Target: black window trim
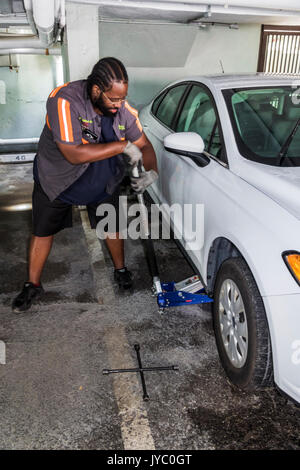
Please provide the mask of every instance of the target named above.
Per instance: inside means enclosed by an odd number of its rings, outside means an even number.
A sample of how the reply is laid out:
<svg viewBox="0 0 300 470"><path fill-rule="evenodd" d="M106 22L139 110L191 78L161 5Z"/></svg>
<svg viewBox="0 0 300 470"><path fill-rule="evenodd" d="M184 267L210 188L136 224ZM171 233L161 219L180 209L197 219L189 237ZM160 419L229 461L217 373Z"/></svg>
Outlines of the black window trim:
<svg viewBox="0 0 300 470"><path fill-rule="evenodd" d="M167 94L168 90L169 89L164 89L163 91L156 96L153 100L151 108L151 115L155 117L155 115L153 111L154 105L155 104L158 99L159 101L159 103L157 107L156 112L157 112L160 105L165 95Z"/></svg>
<svg viewBox="0 0 300 470"><path fill-rule="evenodd" d="M176 111L175 111L171 125L173 132L176 132L175 129L177 125L180 115L181 112L192 87L191 82L187 82L187 86L178 104Z"/></svg>

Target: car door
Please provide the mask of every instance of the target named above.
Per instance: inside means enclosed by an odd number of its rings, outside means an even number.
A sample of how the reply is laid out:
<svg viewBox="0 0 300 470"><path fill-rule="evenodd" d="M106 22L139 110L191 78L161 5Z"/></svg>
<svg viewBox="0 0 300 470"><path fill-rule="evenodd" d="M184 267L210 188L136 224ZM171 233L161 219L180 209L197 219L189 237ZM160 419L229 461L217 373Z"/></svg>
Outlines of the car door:
<svg viewBox="0 0 300 470"><path fill-rule="evenodd" d="M151 187L151 192L155 193L157 201L166 202L165 196L168 191L168 178L166 175L164 161L164 147L163 145L164 139L172 130L175 117L179 108L178 108L184 97L187 92L189 84L186 82L175 85L161 93L154 101L151 110L152 117L150 126L144 124L144 129L154 148L156 155L158 168L160 177ZM167 171L173 171L171 167Z"/></svg>
<svg viewBox="0 0 300 470"><path fill-rule="evenodd" d="M179 202L185 210L183 219L182 244L187 251L190 257L202 274L203 270L203 240L215 213L214 181L222 179L226 164L226 154L220 130L220 125L214 100L208 89L200 84L193 84L183 104L173 127L176 132L196 132L202 137L205 147L204 153L209 157L209 162L205 167L195 158L191 158L172 153L165 150L163 156L162 166L164 186L162 186L163 199L170 205ZM176 226L177 221L175 219L171 221ZM197 204L201 206L197 212ZM182 227L177 227L179 233Z"/></svg>

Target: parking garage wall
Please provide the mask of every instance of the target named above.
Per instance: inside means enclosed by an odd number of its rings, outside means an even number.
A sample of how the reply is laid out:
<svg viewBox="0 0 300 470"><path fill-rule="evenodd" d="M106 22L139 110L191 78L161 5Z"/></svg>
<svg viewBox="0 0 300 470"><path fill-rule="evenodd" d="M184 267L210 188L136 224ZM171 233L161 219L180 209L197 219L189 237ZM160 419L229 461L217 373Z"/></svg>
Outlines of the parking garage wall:
<svg viewBox="0 0 300 470"><path fill-rule="evenodd" d="M115 56L121 59L127 67L130 79L129 94L129 99L132 104L139 108L151 100L153 96L170 81L193 74L255 72L257 67L261 27L261 24L240 24L238 29L231 29L227 26L214 25L203 28L193 25L168 25L107 22L98 21L98 11L96 5L80 5L67 3L67 51L69 66L69 80L75 80L87 77L93 65L99 58L107 56Z"/></svg>
<svg viewBox="0 0 300 470"><path fill-rule="evenodd" d="M113 55L118 56L127 65L130 78L129 98L133 105L139 108L151 100L154 95L164 86L171 81L188 75L201 74L230 73L244 73L255 72L257 68L261 26L257 24L248 24L240 25L238 30L222 26L211 26L201 30L186 26L143 26L143 35L140 27L135 29L133 25L123 25L114 33L112 24L100 24L99 28L100 50L100 56ZM108 38L114 37L113 41Z"/></svg>
<svg viewBox="0 0 300 470"><path fill-rule="evenodd" d="M10 67L6 65L0 66L0 139L12 139L35 138L39 137L45 122L46 110L46 101L49 94L53 88L63 83L62 61L60 56L26 55L18 55L13 58L14 67ZM14 151L13 144L10 151Z"/></svg>

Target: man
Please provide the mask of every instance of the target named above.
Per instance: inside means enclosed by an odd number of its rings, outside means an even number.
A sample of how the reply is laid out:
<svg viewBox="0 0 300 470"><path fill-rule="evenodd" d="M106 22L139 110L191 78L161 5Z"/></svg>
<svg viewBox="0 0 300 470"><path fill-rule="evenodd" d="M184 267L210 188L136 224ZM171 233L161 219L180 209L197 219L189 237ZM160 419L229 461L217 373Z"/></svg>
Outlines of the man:
<svg viewBox="0 0 300 470"><path fill-rule="evenodd" d="M97 207L101 202L114 204L118 217L118 206L119 186L124 176L126 161L132 166L137 165L142 157L145 170L131 185L137 192L141 192L158 177L155 154L152 146L144 134L136 111L127 103L128 77L124 66L117 58L103 58L95 65L88 79L68 83L52 91L48 96L46 122L40 138L38 150L34 163L34 187L32 200L33 230L29 252L29 276L21 292L13 301L12 308L14 312L22 312L30 308L33 300L41 296L44 291L40 281L43 268L51 249L54 235L64 228L72 226L72 205L86 205L90 221L91 227L95 228L100 218L96 216ZM124 240L119 237L118 226L115 234L107 234L106 242L114 264L114 278L120 287L129 288L132 284L132 277L124 262Z"/></svg>

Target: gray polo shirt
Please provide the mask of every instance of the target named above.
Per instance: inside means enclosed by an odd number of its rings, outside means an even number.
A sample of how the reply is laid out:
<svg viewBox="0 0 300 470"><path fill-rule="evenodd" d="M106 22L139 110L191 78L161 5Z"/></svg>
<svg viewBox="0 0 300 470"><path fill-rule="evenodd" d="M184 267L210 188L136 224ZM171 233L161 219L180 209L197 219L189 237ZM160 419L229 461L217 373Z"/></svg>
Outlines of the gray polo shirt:
<svg viewBox="0 0 300 470"><path fill-rule="evenodd" d="M75 165L69 162L60 151L56 143L61 143L69 145L77 145L84 144L91 145L99 142L101 134L101 116L95 112L86 90L87 80L70 82L55 89L50 93L46 105L47 109L46 122L40 138L37 156L37 165L40 184L51 201L55 199L82 175L89 165L89 163ZM125 101L116 114L114 118L113 128L118 140L127 140L134 142L142 136L142 127L138 117L138 112ZM118 158L121 170L118 175L118 181L107 181L107 191L110 195L124 174L124 159L120 154Z"/></svg>

